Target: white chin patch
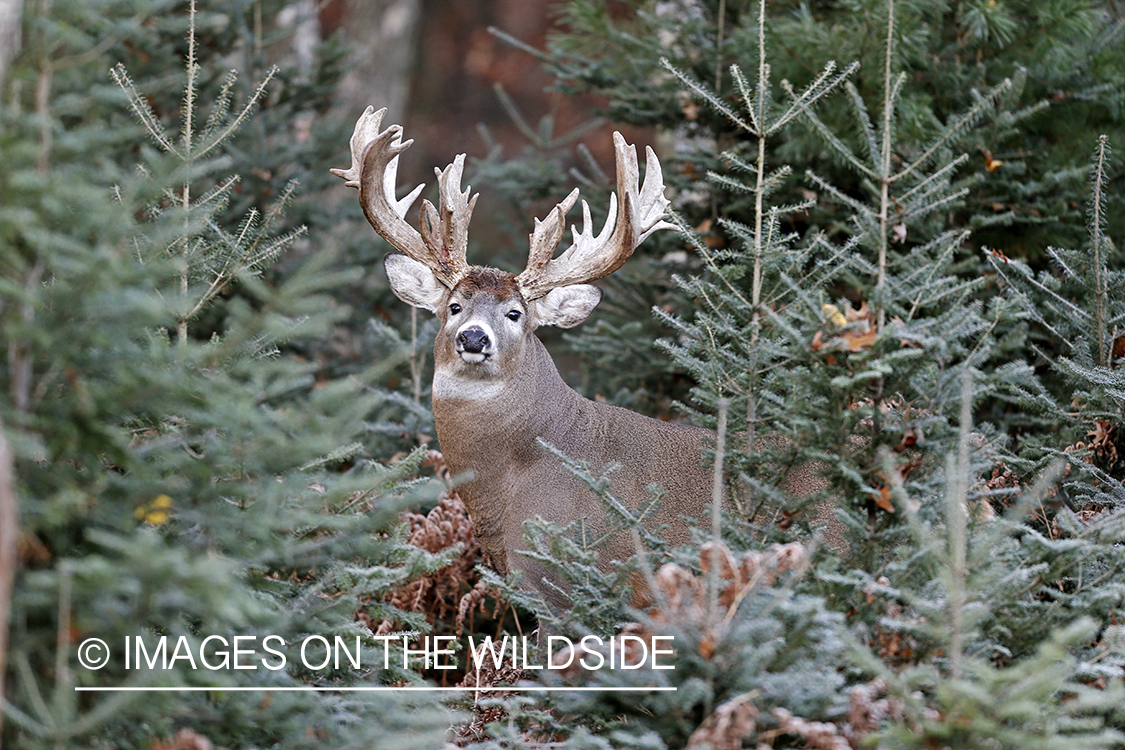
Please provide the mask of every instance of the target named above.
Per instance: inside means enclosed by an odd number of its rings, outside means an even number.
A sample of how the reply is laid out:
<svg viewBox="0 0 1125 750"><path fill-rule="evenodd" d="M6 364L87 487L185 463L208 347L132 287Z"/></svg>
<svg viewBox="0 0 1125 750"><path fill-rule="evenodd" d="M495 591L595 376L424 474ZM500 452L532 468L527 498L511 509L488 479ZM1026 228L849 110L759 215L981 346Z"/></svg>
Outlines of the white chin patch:
<svg viewBox="0 0 1125 750"><path fill-rule="evenodd" d="M483 353L464 352L460 352L460 356L465 363L478 364L482 363L487 359L487 355Z"/></svg>

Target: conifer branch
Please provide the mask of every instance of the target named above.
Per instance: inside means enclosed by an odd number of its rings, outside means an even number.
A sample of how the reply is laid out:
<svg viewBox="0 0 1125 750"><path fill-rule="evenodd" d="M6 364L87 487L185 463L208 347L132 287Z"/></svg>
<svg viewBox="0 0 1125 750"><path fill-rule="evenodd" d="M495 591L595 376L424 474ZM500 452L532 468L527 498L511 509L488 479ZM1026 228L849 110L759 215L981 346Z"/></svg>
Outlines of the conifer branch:
<svg viewBox="0 0 1125 750"><path fill-rule="evenodd" d="M210 139L212 135L225 119L229 112L234 86L237 81L237 72L232 69L226 75L217 97L214 102L204 130L200 138L205 142Z"/></svg>
<svg viewBox="0 0 1125 750"><path fill-rule="evenodd" d="M165 131L162 125L145 97L141 95L128 75L123 64L118 63L111 70L111 75L117 85L126 93L130 107L144 126L146 130L166 152L178 156L182 156Z"/></svg>
<svg viewBox="0 0 1125 750"><path fill-rule="evenodd" d="M857 216L862 216L873 220L876 216L869 206L842 192L834 185L821 177L810 170L806 170L805 174L808 179L821 190L828 193L836 200L846 205L854 211Z"/></svg>
<svg viewBox="0 0 1125 750"><path fill-rule="evenodd" d="M878 173L855 155L850 146L845 143L824 123L814 111L810 109L804 113L804 117L826 141L838 155L842 157L860 173L872 180L878 180Z"/></svg>
<svg viewBox="0 0 1125 750"><path fill-rule="evenodd" d="M768 85L770 69L767 60L765 38L766 0L759 0L757 39L758 57L758 81L757 92L752 109L756 111L755 121L758 128L756 132L760 137L765 135L769 102L769 92Z"/></svg>
<svg viewBox="0 0 1125 750"><path fill-rule="evenodd" d="M902 223L921 218L930 214L948 204L954 202L967 195L970 191L967 187L934 199L928 202L924 200L941 191L941 187L937 187L922 194L916 204L911 206L899 214L898 221Z"/></svg>
<svg viewBox="0 0 1125 750"><path fill-rule="evenodd" d="M278 68L273 65L259 82L254 92L249 96L245 105L235 118L217 135L205 142L195 156L201 158L221 144L235 132L249 118L255 107L265 95L267 87L278 72Z"/></svg>
<svg viewBox="0 0 1125 750"><path fill-rule="evenodd" d="M720 398L717 403L718 417L712 484L711 511L712 515L711 542L712 547L711 552L709 583L710 594L708 621L715 621L719 594L718 578L720 569L720 551L722 547L722 507L723 485L723 463L726 447L727 413L729 406L728 398Z"/></svg>
<svg viewBox="0 0 1125 750"><path fill-rule="evenodd" d="M992 106L1001 95L1011 87L1011 79L1006 79L994 87L971 108L960 116L952 125L948 125L923 152L923 153L900 171L889 178L893 182L897 182L927 164L935 154L980 117L986 109Z"/></svg>
<svg viewBox="0 0 1125 750"><path fill-rule="evenodd" d="M845 86L845 92L854 117L864 137L863 142L866 148L866 157L872 164L877 163L878 156L880 149L877 134L869 112L857 88L851 81L846 81ZM856 159L862 171L867 167L860 160ZM870 171L869 176L874 178L874 173ZM819 124L823 127L823 123Z"/></svg>
<svg viewBox="0 0 1125 750"><path fill-rule="evenodd" d="M1103 134L1099 138L1095 160L1095 166L1092 177L1093 184L1088 221L1091 235L1091 247L1093 258L1093 267L1095 290L1095 310L1099 358L1099 364L1103 367L1109 367L1109 356L1107 355L1106 306L1105 270L1102 258L1102 230L1103 214L1102 191L1105 180L1106 154L1108 137Z"/></svg>
<svg viewBox="0 0 1125 750"><path fill-rule="evenodd" d="M1090 315L1084 308L1068 299L1035 278L1034 273L1024 264L1020 261L1012 259L998 262L989 252L987 258L992 267L1000 277L1004 279L1013 289L1019 290L1020 286L1012 276L1007 272L1006 267L1013 267L1019 271L1022 280L1041 293L1047 296L1050 300L1064 310L1064 315L1082 320L1090 320ZM1033 313L1036 318L1041 318L1032 305L1031 301L1024 296L1029 312ZM1069 346L1073 347L1075 343L1066 341L1066 337L1059 334L1060 340ZM1056 252L1053 248L1048 248L1049 255Z"/></svg>
<svg viewBox="0 0 1125 750"><path fill-rule="evenodd" d="M969 444L971 432L973 375L971 370L964 369L961 379L961 403L956 464L951 466L946 523L949 530L951 587L950 596L951 629L950 640L950 652L951 676L955 681L961 678L963 665L964 611L966 603L967 553L967 504L969 481L971 473Z"/></svg>
<svg viewBox="0 0 1125 750"><path fill-rule="evenodd" d="M740 98L745 105L753 127L751 132L762 133L762 122L759 117L758 104L757 95L750 91L749 83L740 67L736 64L730 65L730 72L739 93Z"/></svg>
<svg viewBox="0 0 1125 750"><path fill-rule="evenodd" d="M749 308L750 304L724 274L716 262L710 250L686 224L683 220L674 210L670 210L668 220L677 227L700 256L708 265L714 273L716 277L722 280L730 292L743 304Z"/></svg>
<svg viewBox="0 0 1125 750"><path fill-rule="evenodd" d="M667 70L675 76L687 87L700 98L721 114L731 119L734 124L750 133L758 132L753 126L747 123L722 100L707 87L699 83L676 67L666 58L661 58L660 62Z"/></svg>
<svg viewBox="0 0 1125 750"><path fill-rule="evenodd" d="M914 198L916 193L925 188L934 182L940 180L949 175L959 167L968 161L969 157L967 153L963 153L941 167L936 171L924 178L904 193L898 196L898 200L904 204ZM927 193L919 198L922 201Z"/></svg>
<svg viewBox="0 0 1125 750"><path fill-rule="evenodd" d="M792 101L789 109L780 116L770 126L767 132L771 134L778 131L792 120L804 114L812 105L844 83L859 68L859 64L855 62L851 63L842 71L835 73L836 65L835 61L829 61L817 79L810 83L800 95L796 94L788 80L782 80L781 84Z"/></svg>
<svg viewBox="0 0 1125 750"><path fill-rule="evenodd" d="M196 25L197 13L196 0L190 0L189 9L188 55L186 62L186 69L187 77L184 94L184 112L182 120L182 136L185 160L192 159L192 149L194 144L193 131L194 108L196 96L196 78L199 68L196 58Z"/></svg>

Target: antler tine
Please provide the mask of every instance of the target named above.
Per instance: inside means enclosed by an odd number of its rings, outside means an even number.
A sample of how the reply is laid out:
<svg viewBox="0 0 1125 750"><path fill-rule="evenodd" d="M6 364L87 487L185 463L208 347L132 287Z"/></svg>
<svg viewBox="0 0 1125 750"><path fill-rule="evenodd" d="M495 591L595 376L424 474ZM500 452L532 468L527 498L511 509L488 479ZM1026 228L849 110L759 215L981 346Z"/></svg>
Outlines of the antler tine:
<svg viewBox="0 0 1125 750"><path fill-rule="evenodd" d="M381 135L379 128L386 111L386 107L374 112L374 107L368 106L357 122L350 143L352 166L347 169L330 169L331 173L344 179L347 187L359 188L364 156L368 147ZM393 125L387 132L395 131L399 136L391 142L390 146L397 149L394 155L385 165L383 190L396 215L401 218L405 218L406 212L424 188L424 184L419 185L402 199L395 200L397 177L398 155L414 142L409 140L398 148L402 129Z"/></svg>
<svg viewBox="0 0 1125 750"><path fill-rule="evenodd" d="M643 187L639 187L639 169L635 147L627 144L619 132L614 132L614 140L617 175L617 192L610 196L609 212L603 229L597 236L593 236L593 224L588 204L583 200L583 231L572 228L575 243L557 258L550 258L562 234L562 214L572 206L577 197L577 189L542 223L536 220L528 266L517 278L521 290L526 298L533 299L543 296L556 287L592 281L613 273L626 262L640 242L656 231L673 226L662 220L669 202L663 195L664 187L658 159L651 148L646 148L646 173ZM618 195L621 203L619 215Z"/></svg>
<svg viewBox="0 0 1125 750"><path fill-rule="evenodd" d="M369 105L357 122L350 143L352 163L349 169L331 169L332 173L344 179L345 186L359 188L361 208L372 227L398 251L430 268L445 286L452 288L467 270L465 255L468 221L476 199L466 202L459 190L463 156L443 173L438 173L442 207L449 206L449 229L441 235L456 239L460 243L459 260L449 252L450 245L446 245L429 235L425 237L405 220L405 215L425 186L419 185L402 199L395 199L398 156L413 144L413 140L401 141L402 127L394 124L380 133L379 129L386 109L375 110ZM450 172L456 186L452 193L446 188L447 176ZM427 201L422 211L429 209L436 216L437 211Z"/></svg>
<svg viewBox="0 0 1125 750"><path fill-rule="evenodd" d="M675 225L664 220L670 201L663 195L665 187L659 160L652 148L646 145L646 169L644 181L640 191L639 199L636 205L639 212L638 221L641 232L636 241L638 245L655 232L664 229L676 229Z"/></svg>
<svg viewBox="0 0 1125 750"><path fill-rule="evenodd" d="M565 199L554 207L545 220L541 221L535 217L533 231L529 236L529 260L524 274L533 275L540 273L544 267L551 259L565 231L565 215L573 206L577 200L580 192L576 187Z"/></svg>
<svg viewBox="0 0 1125 750"><path fill-rule="evenodd" d="M386 107L376 111L369 105L357 121L350 142L350 150L352 161L350 168L346 169L332 168L329 172L345 180L345 185L349 187L358 188L364 153L368 144L375 139L378 134L382 119L386 112Z"/></svg>
<svg viewBox="0 0 1125 750"><path fill-rule="evenodd" d="M471 189L468 185L463 193L460 188L464 168L465 154L461 154L444 170L434 169L438 180L440 212L427 199L423 204L419 219L419 225L423 240L435 253L442 264L443 269L448 268L448 273L459 278L470 268L466 258L468 238L468 228L479 193L470 197Z"/></svg>

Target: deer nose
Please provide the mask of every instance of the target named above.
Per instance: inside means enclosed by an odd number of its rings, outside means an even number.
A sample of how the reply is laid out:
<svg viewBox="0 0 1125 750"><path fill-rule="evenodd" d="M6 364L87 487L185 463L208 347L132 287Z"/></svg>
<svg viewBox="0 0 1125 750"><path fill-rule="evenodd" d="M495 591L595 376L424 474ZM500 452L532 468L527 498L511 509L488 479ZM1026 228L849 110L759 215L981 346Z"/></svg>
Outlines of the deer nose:
<svg viewBox="0 0 1125 750"><path fill-rule="evenodd" d="M471 326L458 333L457 340L463 351L471 353L481 353L490 343L489 337L482 328L475 326Z"/></svg>

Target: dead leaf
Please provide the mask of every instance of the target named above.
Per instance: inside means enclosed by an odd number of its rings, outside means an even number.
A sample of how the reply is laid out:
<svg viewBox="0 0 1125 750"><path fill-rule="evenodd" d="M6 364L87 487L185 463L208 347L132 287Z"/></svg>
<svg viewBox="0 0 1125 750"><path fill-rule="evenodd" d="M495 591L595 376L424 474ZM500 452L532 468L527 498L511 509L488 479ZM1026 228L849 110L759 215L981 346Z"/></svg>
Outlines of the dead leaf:
<svg viewBox="0 0 1125 750"><path fill-rule="evenodd" d="M987 172L992 172L999 168L999 167L1003 165L1003 160L994 159L991 151L982 147L981 151L985 164L985 168Z"/></svg>
<svg viewBox="0 0 1125 750"><path fill-rule="evenodd" d="M874 314L866 304L866 301L861 301L860 308L848 308L846 311L846 319L848 323L859 321L866 321L870 323L874 321Z"/></svg>
<svg viewBox="0 0 1125 750"><path fill-rule="evenodd" d="M706 747L712 750L742 750L743 741L756 733L755 719L758 715L758 711L751 702L749 696L744 694L722 704L696 728L689 738L687 748L693 750Z"/></svg>
<svg viewBox="0 0 1125 750"><path fill-rule="evenodd" d="M891 490L889 485L884 485L877 493L872 495L872 499L878 507L892 514L896 513L891 498Z"/></svg>
<svg viewBox="0 0 1125 750"><path fill-rule="evenodd" d="M213 745L209 739L187 728L179 730L171 742L167 743L156 739L151 745L152 750L213 750Z"/></svg>
<svg viewBox="0 0 1125 750"><path fill-rule="evenodd" d="M858 309L848 307L842 315L835 305L822 305L822 311L834 327L845 328L829 342L825 344L823 329L818 331L814 336L810 346L814 352L828 346L855 353L869 348L877 338L878 332L874 324L874 317L872 312L863 301ZM828 364L836 364L833 360Z"/></svg>
<svg viewBox="0 0 1125 750"><path fill-rule="evenodd" d="M860 352L872 346L877 337L877 331L872 326L866 332L845 331L840 334L845 343L845 349L850 352Z"/></svg>
<svg viewBox="0 0 1125 750"><path fill-rule="evenodd" d="M1116 359L1125 356L1125 336L1116 336L1113 340L1111 358L1115 360Z"/></svg>
<svg viewBox="0 0 1125 750"><path fill-rule="evenodd" d="M827 319L831 323L839 328L845 327L848 322L847 318L843 315L835 305L825 304L822 307L822 311Z"/></svg>
<svg viewBox="0 0 1125 750"><path fill-rule="evenodd" d="M916 425L905 430L900 441L894 449L895 452L900 453L907 448L914 446L923 439L923 432L920 425Z"/></svg>

